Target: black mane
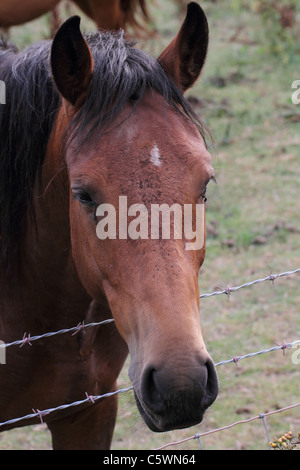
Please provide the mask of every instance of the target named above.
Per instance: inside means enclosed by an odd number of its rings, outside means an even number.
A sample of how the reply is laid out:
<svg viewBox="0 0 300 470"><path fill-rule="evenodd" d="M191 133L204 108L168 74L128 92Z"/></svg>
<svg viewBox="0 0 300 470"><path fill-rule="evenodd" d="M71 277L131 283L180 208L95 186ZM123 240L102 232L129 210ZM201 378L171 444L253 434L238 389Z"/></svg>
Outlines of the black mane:
<svg viewBox="0 0 300 470"><path fill-rule="evenodd" d="M0 80L5 81L6 93L6 104L0 106L0 259L4 264L6 274L10 274L19 258L29 207L31 207L33 189L37 173L43 162L47 144L57 109L59 97L53 86L48 64L49 62L50 43L46 41L29 47L23 53L17 53L14 48L5 44L0 44Z"/></svg>
<svg viewBox="0 0 300 470"><path fill-rule="evenodd" d="M29 212L33 208L32 195L37 176L42 166L48 140L60 103L60 97L53 83L50 67L50 59L51 41L43 41L29 47L18 54L14 47L0 42L0 80L4 80L6 87L6 105L0 105L0 259L4 264L7 272L14 265L20 253L22 241ZM157 92L178 112L195 123L204 136L204 127L193 111L188 102L177 88L167 77L159 63L145 53L124 40L123 33L96 33L85 36L94 57L94 72L88 96L82 108L70 125L68 138L79 137L80 143L90 138L96 132L102 132L115 118L129 100L134 100L137 106L147 88L151 88Z"/></svg>

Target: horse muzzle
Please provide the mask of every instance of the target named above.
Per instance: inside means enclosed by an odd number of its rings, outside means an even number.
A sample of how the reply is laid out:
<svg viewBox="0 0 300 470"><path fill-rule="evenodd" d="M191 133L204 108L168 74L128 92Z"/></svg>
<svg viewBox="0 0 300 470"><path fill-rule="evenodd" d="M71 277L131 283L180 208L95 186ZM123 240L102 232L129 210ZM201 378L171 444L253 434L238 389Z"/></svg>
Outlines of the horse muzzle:
<svg viewBox="0 0 300 470"><path fill-rule="evenodd" d="M131 379L133 384L137 406L142 417L150 429L155 432L164 432L176 429L185 428L198 424L203 420L204 414L208 407L213 403L217 396L218 392L218 380L214 365L209 355L205 362L198 360L188 366L164 363L163 365L155 366L150 364L146 365L141 375L140 383L135 383L134 378ZM134 366L130 366L129 375L134 377Z"/></svg>

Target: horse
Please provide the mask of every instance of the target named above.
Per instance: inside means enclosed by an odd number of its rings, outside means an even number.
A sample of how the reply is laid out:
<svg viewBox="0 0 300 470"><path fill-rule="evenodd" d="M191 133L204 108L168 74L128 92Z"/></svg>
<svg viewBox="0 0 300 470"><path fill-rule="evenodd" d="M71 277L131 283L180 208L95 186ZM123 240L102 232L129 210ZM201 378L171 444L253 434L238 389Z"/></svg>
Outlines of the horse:
<svg viewBox="0 0 300 470"><path fill-rule="evenodd" d="M143 18L147 23L149 16L145 0L72 0L86 15L94 21L99 29L112 30L124 29L129 25L137 30L143 29L136 17L137 11L141 12ZM12 26L22 24L37 18L56 8L61 0L26 0L26 2L21 2L18 0L1 0L0 7L0 28L8 28Z"/></svg>
<svg viewBox="0 0 300 470"><path fill-rule="evenodd" d="M136 205L149 209L162 205L192 208L192 223L197 224L195 207L201 207L204 214L206 185L214 176L210 153L207 148L208 129L192 108L184 94L198 79L206 58L208 42L208 25L204 10L196 3L191 1L178 34L157 58L153 58L124 38L124 32L98 32L82 35L79 16L70 17L60 28L53 41L45 40L19 52L8 44L1 45L0 78L6 85L6 104L0 106L0 241L0 339L6 343L22 337L25 332L35 335L112 318L113 322L79 331L77 335L58 335L18 347L7 347L6 362L0 369L0 419L2 423L34 409L43 410L71 403L88 395L97 396L117 390L117 379L129 353L130 363L128 373L139 413L153 433L183 428L199 423L218 395L218 380L213 361L205 346L200 319L198 272L205 258L205 222L203 226L203 245L187 250L186 242L194 237L141 237L136 226L137 237L125 235L118 223L116 233L100 237L100 222L107 226L103 230L108 233L108 208L114 207L117 220L121 217L120 197L128 199L128 218L132 223ZM110 449L117 413L117 399L114 395L91 405L86 403L42 416L51 433L53 449ZM38 424L37 416L16 424L5 424L1 431L20 425ZM172 233L176 222L170 215ZM159 220L159 233L164 228L163 221Z"/></svg>

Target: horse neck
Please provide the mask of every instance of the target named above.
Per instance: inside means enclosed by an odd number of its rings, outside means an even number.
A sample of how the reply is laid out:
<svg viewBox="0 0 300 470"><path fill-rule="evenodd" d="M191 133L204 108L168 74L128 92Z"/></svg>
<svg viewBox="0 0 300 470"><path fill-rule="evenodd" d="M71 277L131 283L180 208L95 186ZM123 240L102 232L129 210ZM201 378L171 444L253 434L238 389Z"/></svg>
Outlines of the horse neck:
<svg viewBox="0 0 300 470"><path fill-rule="evenodd" d="M69 184L67 171L64 164L61 142L63 128L59 112L52 132L49 139L41 174L37 179L33 197L34 205L34 220L29 220L25 243L27 279L32 283L37 282L51 297L55 293L56 298L66 299L64 301L79 301L78 296L86 299L86 294L79 281L72 257L69 216Z"/></svg>

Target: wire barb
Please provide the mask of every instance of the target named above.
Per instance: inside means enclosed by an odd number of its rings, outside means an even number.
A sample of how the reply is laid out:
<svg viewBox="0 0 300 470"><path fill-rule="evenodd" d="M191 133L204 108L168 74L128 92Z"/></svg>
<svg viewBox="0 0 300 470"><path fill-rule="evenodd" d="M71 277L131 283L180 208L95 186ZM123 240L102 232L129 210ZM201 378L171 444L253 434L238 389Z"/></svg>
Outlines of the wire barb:
<svg viewBox="0 0 300 470"><path fill-rule="evenodd" d="M227 287L224 291L225 295L226 294L229 299L230 296L232 291L230 287L228 285Z"/></svg>
<svg viewBox="0 0 300 470"><path fill-rule="evenodd" d="M276 280L278 276L277 275L273 275L272 272L269 276L269 279L272 283L274 286L274 281Z"/></svg>
<svg viewBox="0 0 300 470"><path fill-rule="evenodd" d="M36 409L32 409L33 413L39 416L41 423L42 424L44 424L43 417L44 416L47 414L48 414L48 412L42 411L41 411L38 409L34 410Z"/></svg>
<svg viewBox="0 0 300 470"><path fill-rule="evenodd" d="M77 334L85 328L85 323L83 322L85 321L81 322L76 326L76 330L74 333L73 332L71 336L75 336Z"/></svg>
<svg viewBox="0 0 300 470"><path fill-rule="evenodd" d="M229 353L228 356L232 359L230 360L236 364L237 367L240 359L240 357L236 356L232 357Z"/></svg>
<svg viewBox="0 0 300 470"><path fill-rule="evenodd" d="M290 348L292 346L289 344L285 342L287 341L283 340L283 344L281 345L279 345L279 344L275 342L275 343L278 347L278 348L283 350L283 355L287 354L286 353L286 349Z"/></svg>
<svg viewBox="0 0 300 470"><path fill-rule="evenodd" d="M25 344L29 344L31 347L32 345L31 341L30 343L31 338L30 337L30 332L27 336L26 331L23 336L22 341L19 347L22 348Z"/></svg>
<svg viewBox="0 0 300 470"><path fill-rule="evenodd" d="M95 404L95 401L96 397L92 395L90 395L86 392L85 391L86 398L93 404Z"/></svg>

